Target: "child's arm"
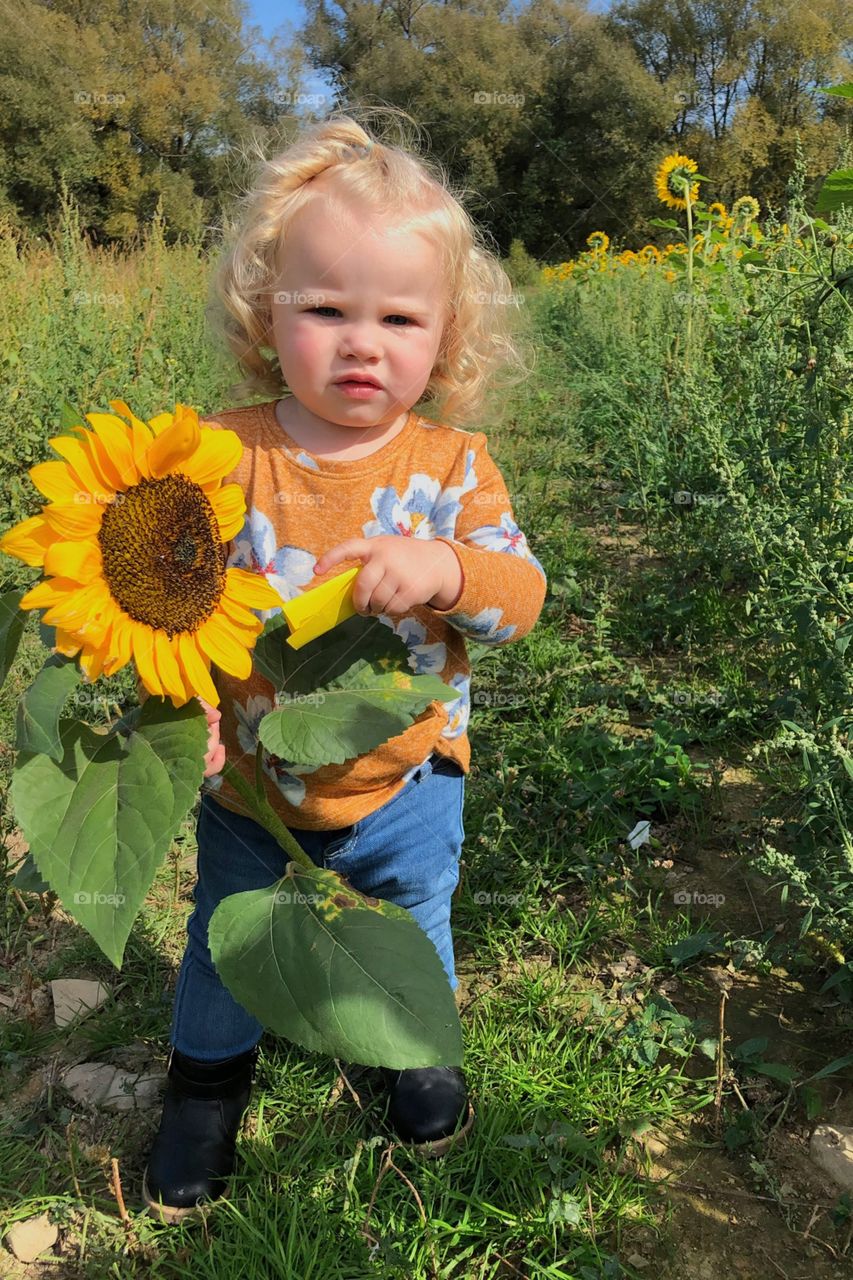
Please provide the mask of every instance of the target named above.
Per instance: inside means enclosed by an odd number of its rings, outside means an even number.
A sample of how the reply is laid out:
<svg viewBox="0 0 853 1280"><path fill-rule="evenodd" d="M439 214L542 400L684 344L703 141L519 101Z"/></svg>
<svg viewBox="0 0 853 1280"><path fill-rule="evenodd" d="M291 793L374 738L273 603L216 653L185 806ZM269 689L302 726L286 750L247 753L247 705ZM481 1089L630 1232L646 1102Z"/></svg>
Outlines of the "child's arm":
<svg viewBox="0 0 853 1280"><path fill-rule="evenodd" d="M458 515L454 539L439 537L456 552L463 575L462 593L449 609L431 609L438 616L443 617L467 638L495 646L522 638L535 624L541 612L547 588L545 570L530 550L524 534L517 526L509 496L501 472L488 453L485 434L476 432L472 438L474 486L461 496L462 510Z"/></svg>

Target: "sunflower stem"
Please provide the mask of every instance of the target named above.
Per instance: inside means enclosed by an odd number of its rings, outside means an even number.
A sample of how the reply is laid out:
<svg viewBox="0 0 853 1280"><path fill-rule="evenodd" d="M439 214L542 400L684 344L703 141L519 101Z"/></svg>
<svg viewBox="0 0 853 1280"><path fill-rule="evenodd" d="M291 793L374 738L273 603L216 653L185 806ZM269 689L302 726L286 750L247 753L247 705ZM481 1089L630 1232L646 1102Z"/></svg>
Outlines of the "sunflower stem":
<svg viewBox="0 0 853 1280"><path fill-rule="evenodd" d="M692 352L692 330L694 295L694 282L693 267L694 245L692 209L690 183L688 178L684 185L684 195L686 206L686 215L688 239L687 267L687 290L688 296L685 353L685 366L689 365Z"/></svg>
<svg viewBox="0 0 853 1280"><path fill-rule="evenodd" d="M289 857L300 865L313 870L315 865L297 842L295 838L273 809L263 792L252 787L233 765L226 761L221 771L223 777L245 801L256 821L271 833ZM262 745L259 741L256 756L256 763L259 767L260 755L263 749Z"/></svg>

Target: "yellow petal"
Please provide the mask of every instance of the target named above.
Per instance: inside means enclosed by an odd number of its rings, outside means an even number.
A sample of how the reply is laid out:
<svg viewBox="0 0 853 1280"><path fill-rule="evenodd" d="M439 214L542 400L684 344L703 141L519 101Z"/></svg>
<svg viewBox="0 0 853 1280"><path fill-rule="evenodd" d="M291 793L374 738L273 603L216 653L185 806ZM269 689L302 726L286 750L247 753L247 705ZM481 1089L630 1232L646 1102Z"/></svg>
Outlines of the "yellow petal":
<svg viewBox="0 0 853 1280"><path fill-rule="evenodd" d="M126 402L119 400L110 400L110 406L115 412L123 414L131 422L131 432L132 448L134 463L139 477L151 478L147 463L147 450L155 437L154 433L146 423L132 412Z"/></svg>
<svg viewBox="0 0 853 1280"><path fill-rule="evenodd" d="M172 471L180 469L182 464L197 450L200 440L200 431L196 414L185 412L176 415L173 424L165 429L149 447L147 458L151 476L155 478L159 478Z"/></svg>
<svg viewBox="0 0 853 1280"><path fill-rule="evenodd" d="M282 596L263 575L247 571L237 567L232 567L225 570L225 592L234 600L250 608L265 609L277 608L283 605Z"/></svg>
<svg viewBox="0 0 853 1280"><path fill-rule="evenodd" d="M180 470L199 485L206 485L223 478L237 466L242 456L244 446L236 432L226 429L208 428L200 429L200 440L193 454L180 464Z"/></svg>
<svg viewBox="0 0 853 1280"><path fill-rule="evenodd" d="M75 583L73 592L68 593L67 599L56 604L43 615L43 621L50 625L59 625L65 629L78 631L81 624L87 621L91 624L99 617L104 607L107 594L107 589L102 579L98 579L83 587Z"/></svg>
<svg viewBox="0 0 853 1280"><path fill-rule="evenodd" d="M219 523L220 536L223 542L227 542L237 534L243 526L246 510L244 493L240 484L227 484L208 496Z"/></svg>
<svg viewBox="0 0 853 1280"><path fill-rule="evenodd" d="M220 697L203 656L199 650L196 640L197 633L182 632L178 634L180 664L184 673L186 686L192 689L195 695L202 698L215 707L219 705Z"/></svg>
<svg viewBox="0 0 853 1280"><path fill-rule="evenodd" d="M114 414L90 413L85 415L108 454L110 461L118 472L121 480L121 487L128 488L137 482L138 474L133 455L130 433L126 424Z"/></svg>
<svg viewBox="0 0 853 1280"><path fill-rule="evenodd" d="M69 633L57 628L55 637L56 643L54 647L54 651L66 657L73 657L79 652L81 645L79 641L75 641L72 635Z"/></svg>
<svg viewBox="0 0 853 1280"><path fill-rule="evenodd" d="M242 638L240 629L220 613L215 612L195 632L200 649L222 670L240 679L248 679L252 670L252 657Z"/></svg>
<svg viewBox="0 0 853 1280"><path fill-rule="evenodd" d="M118 609L110 631L110 651L104 666L105 675L110 676L130 662L133 655L131 639L132 620L125 615L122 610Z"/></svg>
<svg viewBox="0 0 853 1280"><path fill-rule="evenodd" d="M24 609L49 606L68 600L79 590L79 586L76 582L54 578L54 579L40 581L28 590L22 598L19 607Z"/></svg>
<svg viewBox="0 0 853 1280"><path fill-rule="evenodd" d="M49 527L41 514L26 519L6 532L0 538L0 550L9 556L13 556L31 566L43 566L46 550L56 538L56 534Z"/></svg>
<svg viewBox="0 0 853 1280"><path fill-rule="evenodd" d="M37 464L28 470L29 477L34 485L50 502L73 503L80 489L80 485L70 472L66 463L58 460L52 460Z"/></svg>
<svg viewBox="0 0 853 1280"><path fill-rule="evenodd" d="M99 678L103 671L105 652L103 647L96 648L86 648L78 660L81 669L92 683Z"/></svg>
<svg viewBox="0 0 853 1280"><path fill-rule="evenodd" d="M175 641L170 641L168 634L163 628L158 628L153 632L154 642L154 660L163 689L173 700L178 699L178 705L185 703L188 696L174 651Z"/></svg>
<svg viewBox="0 0 853 1280"><path fill-rule="evenodd" d="M141 682L148 691L157 696L164 697L164 692L154 662L154 651L153 630L145 624L135 622L132 631L132 642L133 654L136 666Z"/></svg>
<svg viewBox="0 0 853 1280"><path fill-rule="evenodd" d="M75 439L69 436L54 436L48 442L68 463L72 478L80 482L77 487L81 494L91 495L96 501L105 502L112 498L116 490L109 472L101 470L89 447L88 440ZM77 501L84 500L78 497Z"/></svg>
<svg viewBox="0 0 853 1280"><path fill-rule="evenodd" d="M102 506L97 503L55 503L44 507L42 513L47 524L57 536L68 539L85 538L96 535L101 526L102 516Z"/></svg>
<svg viewBox="0 0 853 1280"><path fill-rule="evenodd" d="M175 414L168 412L164 412L155 416L148 420L148 425L154 436L156 438L172 425L175 419Z"/></svg>
<svg viewBox="0 0 853 1280"><path fill-rule="evenodd" d="M252 627L258 620L254 614L223 592L219 602L220 609L225 612L232 621L247 628Z"/></svg>
<svg viewBox="0 0 853 1280"><path fill-rule="evenodd" d="M103 565L100 549L97 543L89 540L77 541L56 540L47 551L44 562L44 570L46 574L69 578L81 584L85 584L101 574Z"/></svg>

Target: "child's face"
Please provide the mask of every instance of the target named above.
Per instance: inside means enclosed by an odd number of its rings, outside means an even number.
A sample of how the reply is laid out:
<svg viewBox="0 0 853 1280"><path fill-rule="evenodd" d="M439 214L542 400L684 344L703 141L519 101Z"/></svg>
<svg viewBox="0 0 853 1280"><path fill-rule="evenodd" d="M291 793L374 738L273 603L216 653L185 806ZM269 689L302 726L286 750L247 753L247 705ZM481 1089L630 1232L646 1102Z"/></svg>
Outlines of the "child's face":
<svg viewBox="0 0 853 1280"><path fill-rule="evenodd" d="M304 409L326 423L362 428L392 423L420 399L430 378L442 337L446 303L437 250L421 235L395 232L392 224L378 215L318 199L297 214L290 227L271 306L273 340L287 385ZM352 374L370 375L381 387L368 393L350 393L336 381Z"/></svg>

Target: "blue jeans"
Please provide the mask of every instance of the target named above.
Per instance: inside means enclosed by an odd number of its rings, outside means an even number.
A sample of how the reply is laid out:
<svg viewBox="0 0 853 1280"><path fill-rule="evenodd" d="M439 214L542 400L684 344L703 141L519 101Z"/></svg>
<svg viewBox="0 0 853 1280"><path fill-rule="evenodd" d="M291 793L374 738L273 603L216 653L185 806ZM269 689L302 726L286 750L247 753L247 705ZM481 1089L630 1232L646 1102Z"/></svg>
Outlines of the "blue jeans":
<svg viewBox="0 0 853 1280"><path fill-rule="evenodd" d="M451 899L459 878L459 858L464 837L463 814L465 777L460 767L434 753L389 802L349 827L319 831L290 828L294 837L315 864L342 873L356 890L406 907L436 947L453 991L457 987L450 925ZM249 1050L262 1037L263 1025L238 1003L223 984L213 964L208 945L208 924L222 897L275 884L284 873L288 857L271 834L252 819L226 809L205 793L202 797L197 826L197 882L193 890L194 908L187 922L188 939L176 986L170 1040L179 1051L198 1060L217 1061Z"/></svg>

